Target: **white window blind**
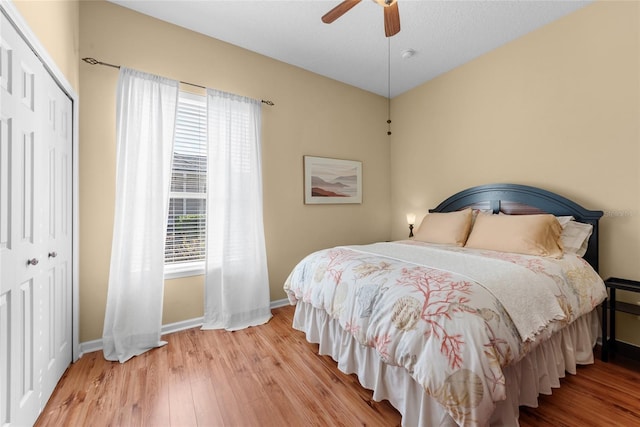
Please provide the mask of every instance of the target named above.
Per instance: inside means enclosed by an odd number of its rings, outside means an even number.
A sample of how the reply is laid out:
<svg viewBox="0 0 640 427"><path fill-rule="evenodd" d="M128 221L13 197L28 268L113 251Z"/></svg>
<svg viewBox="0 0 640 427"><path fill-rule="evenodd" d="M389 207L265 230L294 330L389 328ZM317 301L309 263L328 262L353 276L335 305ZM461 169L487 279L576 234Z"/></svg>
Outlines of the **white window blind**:
<svg viewBox="0 0 640 427"><path fill-rule="evenodd" d="M169 211L167 225L167 234L165 250L165 266L174 271L202 269L204 266L206 233L206 190L207 156L206 133L207 124L206 113L206 97L180 92L178 100Z"/></svg>

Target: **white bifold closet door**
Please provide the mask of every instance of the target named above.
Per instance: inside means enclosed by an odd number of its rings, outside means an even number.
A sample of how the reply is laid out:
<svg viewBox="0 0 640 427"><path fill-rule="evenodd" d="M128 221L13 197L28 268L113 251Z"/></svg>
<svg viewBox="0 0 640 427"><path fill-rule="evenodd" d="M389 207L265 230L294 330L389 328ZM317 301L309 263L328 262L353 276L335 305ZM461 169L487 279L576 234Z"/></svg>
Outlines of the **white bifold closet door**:
<svg viewBox="0 0 640 427"><path fill-rule="evenodd" d="M0 12L0 332L0 425L33 425L72 358L72 103L4 14Z"/></svg>

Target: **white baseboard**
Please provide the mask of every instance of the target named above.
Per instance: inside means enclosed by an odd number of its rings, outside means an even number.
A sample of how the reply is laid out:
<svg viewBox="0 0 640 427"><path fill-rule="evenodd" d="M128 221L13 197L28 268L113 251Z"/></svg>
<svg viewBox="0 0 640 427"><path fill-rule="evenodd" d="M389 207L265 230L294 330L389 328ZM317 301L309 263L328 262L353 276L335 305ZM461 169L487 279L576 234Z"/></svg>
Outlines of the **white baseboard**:
<svg viewBox="0 0 640 427"><path fill-rule="evenodd" d="M161 331L161 335L169 334L172 333L184 330L202 326L203 322L203 317L198 317L200 318L196 318L164 325L162 326Z"/></svg>
<svg viewBox="0 0 640 427"><path fill-rule="evenodd" d="M284 299L273 301L271 301L270 306L271 309L276 308L282 307L290 304L289 300L286 298Z"/></svg>
<svg viewBox="0 0 640 427"><path fill-rule="evenodd" d="M168 334L200 326L203 324L203 317L200 317L178 322L167 324L162 326L161 331L162 335ZM102 339L99 339L90 341L79 343L79 357L82 357L86 353L103 350L103 346ZM289 300L285 298L280 300L270 301L270 308L272 309L289 305Z"/></svg>
<svg viewBox="0 0 640 427"><path fill-rule="evenodd" d="M84 354L96 351L102 350L103 346L102 339L96 339L98 340L94 340L80 343L79 346L79 353L78 358L81 358Z"/></svg>

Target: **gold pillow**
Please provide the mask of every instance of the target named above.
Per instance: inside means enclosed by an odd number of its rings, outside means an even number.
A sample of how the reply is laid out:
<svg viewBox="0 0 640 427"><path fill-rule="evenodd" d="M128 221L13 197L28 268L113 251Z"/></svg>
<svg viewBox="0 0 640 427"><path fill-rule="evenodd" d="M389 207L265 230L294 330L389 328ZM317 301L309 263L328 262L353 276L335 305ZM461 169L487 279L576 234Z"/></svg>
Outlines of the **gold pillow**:
<svg viewBox="0 0 640 427"><path fill-rule="evenodd" d="M555 216L548 214L526 215L495 215L479 214L476 218L473 228L464 247L549 257L561 258L563 250L561 239L562 228Z"/></svg>
<svg viewBox="0 0 640 427"><path fill-rule="evenodd" d="M414 235L414 239L417 240L430 243L449 244L460 246L464 246L470 231L472 222L472 209L465 209L460 211L444 213L429 213L423 219L419 227Z"/></svg>

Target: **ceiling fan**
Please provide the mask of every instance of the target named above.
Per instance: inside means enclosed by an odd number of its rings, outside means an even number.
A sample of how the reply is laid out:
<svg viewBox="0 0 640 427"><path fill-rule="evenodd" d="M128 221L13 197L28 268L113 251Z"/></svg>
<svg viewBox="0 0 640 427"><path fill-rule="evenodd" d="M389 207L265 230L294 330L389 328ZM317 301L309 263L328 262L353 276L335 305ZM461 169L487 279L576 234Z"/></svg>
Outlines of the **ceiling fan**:
<svg viewBox="0 0 640 427"><path fill-rule="evenodd" d="M400 31L400 21L397 0L372 0L385 8L384 9L384 19L385 33L386 37L390 37L396 34ZM329 24L336 20L360 2L362 0L345 0L329 11L321 18L323 22Z"/></svg>

